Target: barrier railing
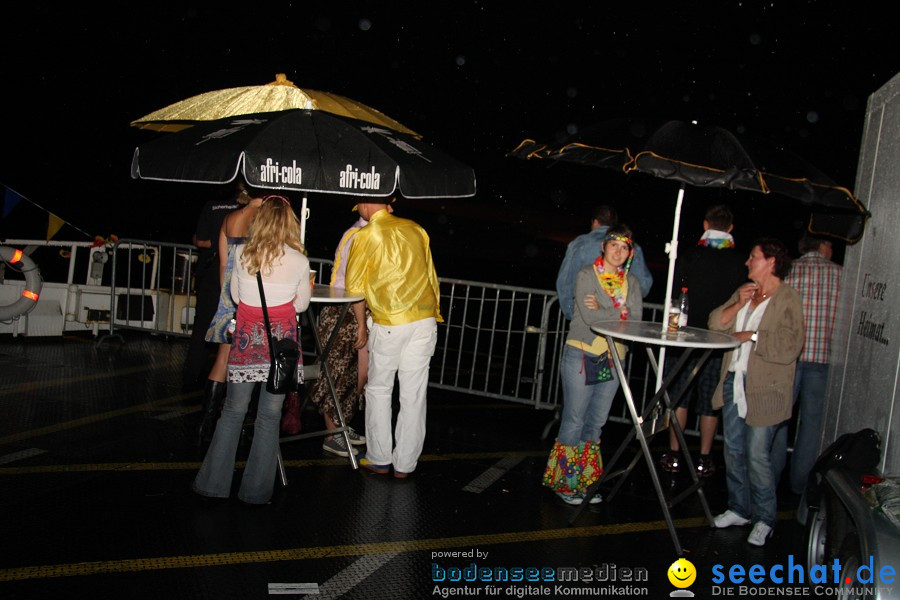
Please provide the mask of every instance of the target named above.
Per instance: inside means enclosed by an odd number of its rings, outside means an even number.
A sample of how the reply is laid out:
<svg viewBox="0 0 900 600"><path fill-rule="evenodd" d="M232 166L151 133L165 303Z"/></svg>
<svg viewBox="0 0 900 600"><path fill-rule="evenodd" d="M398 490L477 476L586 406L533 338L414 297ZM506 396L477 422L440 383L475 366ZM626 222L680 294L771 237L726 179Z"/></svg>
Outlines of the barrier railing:
<svg viewBox="0 0 900 600"><path fill-rule="evenodd" d="M116 242L111 248L110 298L110 335L115 335L116 329L132 329L179 337L190 336L196 304L194 289L199 251L194 245L158 242L143 240L122 239Z"/></svg>
<svg viewBox="0 0 900 600"><path fill-rule="evenodd" d="M121 239L112 246L109 292L110 335L114 335L116 329L129 329L179 337L190 337L196 307L195 284L200 252L196 246L185 244L165 243L132 239ZM311 266L318 269L317 278L319 282L328 281L332 261L311 258Z"/></svg>
<svg viewBox="0 0 900 600"><path fill-rule="evenodd" d="M538 409L554 410L560 406L562 398L559 364L567 333L568 323L561 311L556 292L537 289L441 278L441 307L444 323L439 324L437 349L431 364L430 386L530 405ZM642 403L651 397L656 384L648 361L642 351L628 354L625 367L635 393ZM662 305L644 304L644 319L661 322ZM621 409L610 417L623 420L628 418L623 403L616 403Z"/></svg>
<svg viewBox="0 0 900 600"><path fill-rule="evenodd" d="M561 311L555 291L455 279L441 278L441 311L445 322L439 324L437 349L431 364L429 386L528 405L537 409L554 410L560 407L562 399L559 365L569 325ZM127 328L185 337L189 336L195 302L192 292L198 250L190 245L161 243L138 240L119 240L112 253L113 278L110 295L111 330ZM642 405L651 397L655 382L646 355L641 351L628 353L625 367L634 392ZM311 258L311 267L316 269L318 283L330 282L332 260ZM643 319L661 322L662 305L645 303ZM628 419L623 402L617 402L610 419L624 421ZM303 353L314 358L312 344L305 344Z"/></svg>

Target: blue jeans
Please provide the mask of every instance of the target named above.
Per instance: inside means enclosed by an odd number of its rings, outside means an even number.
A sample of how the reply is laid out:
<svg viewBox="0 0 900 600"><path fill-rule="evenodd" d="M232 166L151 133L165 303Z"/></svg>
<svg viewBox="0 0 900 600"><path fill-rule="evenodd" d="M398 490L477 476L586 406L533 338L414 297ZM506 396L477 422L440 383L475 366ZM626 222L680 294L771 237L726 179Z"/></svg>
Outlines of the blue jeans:
<svg viewBox="0 0 900 600"><path fill-rule="evenodd" d="M565 345L561 362L561 373L563 393L563 406L558 441L563 445L575 446L584 441L596 442L600 440L602 428L605 424L614 398L620 385L614 368L612 371L613 379L592 385L585 385L585 376L583 364L583 356L596 357L572 346Z"/></svg>
<svg viewBox="0 0 900 600"><path fill-rule="evenodd" d="M795 374L793 394L796 419L796 430L791 461L790 478L792 491L800 495L806 488L808 476L818 457L818 449L821 440L829 366L824 363L798 362ZM778 429L773 450L774 470L776 481L779 481L786 461L788 430L788 422L784 422Z"/></svg>
<svg viewBox="0 0 900 600"><path fill-rule="evenodd" d="M255 385L261 385L253 438L249 455L243 475L238 495L239 499L250 504L266 504L272 497L276 473L280 423L284 394L273 395L266 391L264 383L228 383L226 400L213 437L202 465L193 483L193 490L203 496L225 498L230 496L236 453L242 428Z"/></svg>
<svg viewBox="0 0 900 600"><path fill-rule="evenodd" d="M728 495L728 508L742 517L750 519L753 524L760 522L775 528L777 507L776 490L771 461L772 446L777 426L752 427L747 425L745 419L740 417L733 396L734 373L728 372L724 381L723 427L725 446L726 479Z"/></svg>

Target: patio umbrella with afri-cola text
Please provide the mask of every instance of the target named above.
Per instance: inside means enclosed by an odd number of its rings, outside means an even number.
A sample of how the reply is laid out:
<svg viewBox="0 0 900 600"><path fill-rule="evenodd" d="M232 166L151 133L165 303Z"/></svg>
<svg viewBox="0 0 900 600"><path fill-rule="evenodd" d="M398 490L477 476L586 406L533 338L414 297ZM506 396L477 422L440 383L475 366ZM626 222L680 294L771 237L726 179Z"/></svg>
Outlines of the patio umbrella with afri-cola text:
<svg viewBox="0 0 900 600"><path fill-rule="evenodd" d="M475 195L476 185L473 169L411 135L370 123L315 110L292 109L283 111L246 115L199 123L175 133L165 134L135 148L130 172L134 178L175 182L222 184L241 178L251 186L264 189L387 198L397 194L410 198L469 197ZM305 225L306 213L300 216Z"/></svg>

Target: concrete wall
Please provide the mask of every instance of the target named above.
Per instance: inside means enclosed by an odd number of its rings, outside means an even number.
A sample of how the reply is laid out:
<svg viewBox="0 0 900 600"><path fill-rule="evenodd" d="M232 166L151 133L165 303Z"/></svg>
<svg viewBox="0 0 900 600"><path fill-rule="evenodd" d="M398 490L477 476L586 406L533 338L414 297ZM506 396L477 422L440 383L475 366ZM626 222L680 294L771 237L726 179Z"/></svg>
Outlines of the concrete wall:
<svg viewBox="0 0 900 600"><path fill-rule="evenodd" d="M900 473L900 407L896 407L898 376L900 372L900 73L869 98L856 182L856 195L872 214L862 240L847 248L844 263L839 318L836 325L823 438L823 448L841 434L871 427L882 435L882 468L885 473Z"/></svg>

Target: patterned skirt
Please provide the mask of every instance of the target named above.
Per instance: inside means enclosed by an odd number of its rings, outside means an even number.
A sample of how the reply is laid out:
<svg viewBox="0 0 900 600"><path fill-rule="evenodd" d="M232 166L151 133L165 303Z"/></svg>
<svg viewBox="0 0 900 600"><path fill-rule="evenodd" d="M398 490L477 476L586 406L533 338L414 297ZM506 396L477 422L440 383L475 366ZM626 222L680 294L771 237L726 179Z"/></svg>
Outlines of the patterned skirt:
<svg viewBox="0 0 900 600"><path fill-rule="evenodd" d="M240 302L237 308L236 317L236 327L229 354L227 379L228 383L265 382L268 378L271 361L263 314L261 307L253 307ZM290 338L300 342L298 332L296 313L292 302L268 308L272 339ZM302 356L301 352L296 372L298 384L303 381Z"/></svg>
<svg viewBox="0 0 900 600"><path fill-rule="evenodd" d="M230 343L227 334L227 328L230 322L235 316L236 307L231 296L230 284L234 261L235 245L229 245L226 264L217 311L216 312L206 334L205 339L208 342L219 343Z"/></svg>
<svg viewBox="0 0 900 600"><path fill-rule="evenodd" d="M349 422L362 407L362 395L356 393L358 382L358 350L354 348L357 338L357 323L351 309L346 315L337 332L337 336L329 354L327 364L345 422ZM314 383L309 397L322 413L327 414L333 423L340 423L330 392L327 381L323 373ZM335 328L343 306L329 305L322 308L319 317L317 332L323 346L326 345Z"/></svg>
<svg viewBox="0 0 900 600"><path fill-rule="evenodd" d="M586 491L588 487L599 479L603 472L600 444L596 442L582 442L576 446L563 445L556 441L551 451L543 477L543 485L554 491L568 494Z"/></svg>

